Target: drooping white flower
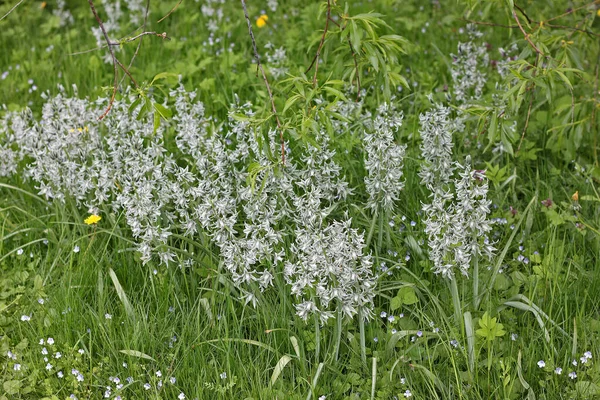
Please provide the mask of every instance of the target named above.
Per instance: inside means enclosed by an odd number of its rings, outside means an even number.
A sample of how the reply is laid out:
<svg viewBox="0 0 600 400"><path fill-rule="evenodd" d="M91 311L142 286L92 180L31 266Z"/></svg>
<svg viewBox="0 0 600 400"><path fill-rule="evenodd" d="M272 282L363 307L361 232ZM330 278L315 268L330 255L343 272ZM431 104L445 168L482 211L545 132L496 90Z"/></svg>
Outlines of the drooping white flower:
<svg viewBox="0 0 600 400"><path fill-rule="evenodd" d="M403 115L390 104L384 103L378 109L376 117L364 135L365 159L365 165L367 172L365 179L366 188L369 195L367 206L373 210L381 206L386 211L391 211L394 206L394 202L398 200L400 191L404 188L403 173L403 162L406 146L395 144L395 135L402 124Z"/></svg>
<svg viewBox="0 0 600 400"><path fill-rule="evenodd" d="M477 44L476 40L482 36L482 32L481 34L472 23L467 26L469 41L459 43L457 53L451 55L453 60L451 71L454 97L459 103L463 103L472 99L477 99L481 97L483 89L487 79L485 71L489 62L489 57L486 46Z"/></svg>

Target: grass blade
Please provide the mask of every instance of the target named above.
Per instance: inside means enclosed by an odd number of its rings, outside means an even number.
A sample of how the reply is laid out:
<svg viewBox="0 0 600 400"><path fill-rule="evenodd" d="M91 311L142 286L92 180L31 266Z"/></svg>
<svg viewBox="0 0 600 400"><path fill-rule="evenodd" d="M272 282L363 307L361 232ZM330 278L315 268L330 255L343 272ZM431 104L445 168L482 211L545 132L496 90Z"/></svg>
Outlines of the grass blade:
<svg viewBox="0 0 600 400"><path fill-rule="evenodd" d="M204 309L211 324L214 324L214 319L210 306L208 299L204 298L200 298L199 302L202 306Z"/></svg>
<svg viewBox="0 0 600 400"><path fill-rule="evenodd" d="M469 365L469 369L473 374L475 366L475 337L473 324L472 317L470 312L464 312L464 322L467 340L467 348Z"/></svg>
<svg viewBox="0 0 600 400"><path fill-rule="evenodd" d="M270 386L273 386L274 384L285 367L292 359L289 355L285 354L287 355L282 356L276 365L273 371L270 381Z"/></svg>
<svg viewBox="0 0 600 400"><path fill-rule="evenodd" d="M156 360L150 356L146 354L139 351L126 349L124 350L120 350L120 352L129 356L140 358L156 362Z"/></svg>
<svg viewBox="0 0 600 400"><path fill-rule="evenodd" d="M130 320L135 321L135 314L134 310L115 273L112 268L109 268L109 275L117 292L117 294L124 306L126 313Z"/></svg>
<svg viewBox="0 0 600 400"><path fill-rule="evenodd" d="M316 386L318 382L318 380L322 371L324 364L322 361L318 366L317 371L314 377L306 400L310 400L312 397L313 391Z"/></svg>
<svg viewBox="0 0 600 400"><path fill-rule="evenodd" d="M271 352L276 353L275 349L261 342L249 339L231 338L224 338L220 339L215 339L204 341L192 346L192 348L198 347L204 344L216 343L221 342L240 342L256 346L262 348Z"/></svg>
<svg viewBox="0 0 600 400"><path fill-rule="evenodd" d="M377 373L376 375L377 369L377 358L373 356L372 363L372 379L371 396L371 400L375 400L375 393L376 383Z"/></svg>
<svg viewBox="0 0 600 400"><path fill-rule="evenodd" d="M37 195L20 188L10 185L4 183L0 183L0 188L6 188L10 190L18 191L19 192L27 195L43 203L47 202L42 198Z"/></svg>
<svg viewBox="0 0 600 400"><path fill-rule="evenodd" d="M491 276L489 283L487 287L487 296L491 293L497 276L502 264L511 244L515 237L525 217L537 199L537 196L534 196L524 211L516 225L503 250L499 257L498 257ZM475 308L478 309L481 298L481 295L480 298L476 303L477 303Z"/></svg>
<svg viewBox="0 0 600 400"><path fill-rule="evenodd" d="M300 358L300 350L297 338L295 336L291 336L290 338L290 342L291 342L295 352L296 356Z"/></svg>

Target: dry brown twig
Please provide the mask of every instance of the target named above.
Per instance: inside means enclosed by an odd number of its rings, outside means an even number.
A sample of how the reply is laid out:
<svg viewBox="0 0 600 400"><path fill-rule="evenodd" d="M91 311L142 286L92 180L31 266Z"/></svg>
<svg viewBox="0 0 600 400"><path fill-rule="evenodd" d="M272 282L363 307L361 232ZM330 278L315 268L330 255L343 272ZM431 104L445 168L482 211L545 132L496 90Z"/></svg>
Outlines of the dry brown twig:
<svg viewBox="0 0 600 400"><path fill-rule="evenodd" d="M273 114L274 114L279 132L281 147L281 153L282 165L285 165L285 146L283 134L283 127L279 118L275 104L273 94L263 67L260 61L260 57L258 52L255 38L253 33L252 26L247 9L245 0L240 0L242 4L245 17L247 22L249 34L252 42L254 54L255 59L257 63L257 67L260 71L268 93L270 100Z"/></svg>
<svg viewBox="0 0 600 400"><path fill-rule="evenodd" d="M535 46L535 44L531 41L530 36L524 29L515 11L513 11L513 17L517 23L519 28L523 34L526 40L530 45L536 52L537 53L543 56L545 56L545 54ZM527 15L526 18L528 18Z"/></svg>
<svg viewBox="0 0 600 400"><path fill-rule="evenodd" d="M314 64L315 70L313 77L313 87L315 87L317 83L317 76L319 63L318 60L319 57L324 44L325 38L328 31L329 23L331 19L331 0L327 0L327 11L325 27L323 31L317 51L310 65L305 73L308 73L312 68Z"/></svg>
<svg viewBox="0 0 600 400"><path fill-rule="evenodd" d="M316 53L310 65L304 73L308 73L315 65L315 70L313 78L313 87L315 87L317 83L318 64L318 59L321 53L322 49L329 26L330 22L334 24L343 31L346 27L345 24L342 28L339 23L334 20L331 15L331 0L327 0L327 15L326 22L322 36ZM360 78L358 70L358 63L356 53L352 45L349 36L347 39L348 43L353 59L356 71L357 89L357 96L356 101L358 101L360 97L360 93L361 85Z"/></svg>

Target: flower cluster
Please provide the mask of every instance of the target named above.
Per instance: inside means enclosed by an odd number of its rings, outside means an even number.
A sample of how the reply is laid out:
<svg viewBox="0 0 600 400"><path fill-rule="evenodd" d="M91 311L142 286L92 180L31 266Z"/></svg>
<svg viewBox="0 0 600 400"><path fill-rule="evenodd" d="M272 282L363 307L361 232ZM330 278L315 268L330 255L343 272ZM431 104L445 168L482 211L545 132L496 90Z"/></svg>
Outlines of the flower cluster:
<svg viewBox="0 0 600 400"><path fill-rule="evenodd" d="M365 178L365 182L369 198L367 206L375 211L380 207L387 212L391 211L399 196L400 191L404 188L403 173L403 163L406 147L395 143L395 135L402 124L403 114L395 110L391 104L385 103L378 108L376 116L369 130L364 134L365 160L365 166L368 173Z"/></svg>
<svg viewBox="0 0 600 400"><path fill-rule="evenodd" d="M457 54L452 54L453 64L451 70L451 74L453 82L453 91L455 99L460 103L464 103L470 100L480 98L486 81L486 73L481 69L487 67L489 61L489 57L486 45L478 45L475 41L483 35L481 34L472 23L467 26L469 41L459 43Z"/></svg>
<svg viewBox="0 0 600 400"><path fill-rule="evenodd" d="M350 220L330 222L329 212L351 193L326 132L317 132L313 141L297 152L297 160L287 151L285 169L278 162L280 146L278 133L272 130L263 135L253 121L254 113L250 104L233 103L227 121L219 122L205 115L195 91L188 92L180 86L168 93L173 102L173 115L168 123L154 128L151 114L140 117L140 106L130 109L129 101L115 101L111 112L100 122L96 117L106 105L107 98L92 102L60 95L46 100L41 120L37 121L30 112L10 113L0 122L0 150L5 156L0 163L0 170L4 176L17 173L19 164L24 167L23 176L35 183L39 193L47 199L62 202L70 199L87 208L90 215L84 222L90 225L98 223L103 213L121 213L135 240L143 264L153 260L168 265L175 263L188 265L192 257L171 247L170 238L174 233L195 240L199 236L207 239L217 248L223 266L246 301L256 305L258 292L272 285L275 271L287 264L285 276L304 307L308 291L322 312L322 321L330 316L328 308L332 299L348 317L360 310L367 317L372 306L374 280L369 257L364 255L363 236L350 226ZM392 130L398 128L402 118L386 106L380 112L370 129L369 168L378 162L388 169L372 177L383 181L384 205L396 198L402 184L393 181L401 176L400 162L405 148L393 144ZM311 248L318 245L323 249L320 260L313 259ZM288 255L284 243L296 243ZM320 273L322 267L330 271L327 276ZM385 152L385 157L377 156L376 151Z"/></svg>
<svg viewBox="0 0 600 400"><path fill-rule="evenodd" d="M297 314L306 321L314 313L323 322L334 316L333 310L338 310L351 319L359 311L365 319L372 317L372 313L375 282L372 270L372 262L370 256L363 255L364 245L364 236L350 226L352 221L348 220L343 222L336 221L319 232L300 228L296 233L296 240L291 251L297 254L297 262L286 262L284 274L287 282L291 285L292 294L303 299L296 306Z"/></svg>
<svg viewBox="0 0 600 400"><path fill-rule="evenodd" d="M434 272L450 279L455 275L455 267L467 277L473 256L484 255L491 259L494 249L487 236L491 229L491 222L487 217L490 212L491 203L487 198L488 185L483 171L472 170L470 156L466 159L464 165L452 161L452 123L449 109L437 104L434 111L430 111L420 116L422 144L421 149L424 160L420 174L423 183L431 193L431 203L424 204L426 232L429 244L429 257L434 264ZM458 177L454 177L454 171L458 171Z"/></svg>
<svg viewBox="0 0 600 400"><path fill-rule="evenodd" d="M269 50L274 50L271 54L268 50L265 55L267 60L267 65L270 72L274 79L277 80L283 77L287 74L289 70L286 66L287 61L286 50L282 47L275 49L271 43L266 43L265 48Z"/></svg>
<svg viewBox="0 0 600 400"><path fill-rule="evenodd" d="M453 172L452 151L453 147L452 136L454 129L453 121L450 116L451 109L440 104L435 104L434 109L421 114L419 118L421 128L419 132L422 140L421 149L421 153L424 160L419 175L424 185L432 192L442 190L449 182Z"/></svg>

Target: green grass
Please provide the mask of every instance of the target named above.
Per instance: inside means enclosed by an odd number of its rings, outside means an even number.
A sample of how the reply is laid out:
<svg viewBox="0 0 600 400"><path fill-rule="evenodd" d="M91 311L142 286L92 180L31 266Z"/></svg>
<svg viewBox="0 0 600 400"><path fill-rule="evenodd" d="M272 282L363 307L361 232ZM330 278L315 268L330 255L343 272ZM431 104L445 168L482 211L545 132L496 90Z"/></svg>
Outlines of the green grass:
<svg viewBox="0 0 600 400"><path fill-rule="evenodd" d="M507 218L507 225L496 225L497 257L490 263L479 262L481 305L472 307L472 279L456 279L461 311L456 314L450 287L431 271L420 207L429 199L417 176L420 166L419 114L430 108L426 96L433 91L441 102L444 84L452 84L448 69L460 35L464 5L420 6L420 2L385 1L351 5L350 16L373 10L386 15L382 32L402 34L411 44L397 67L411 86L395 94L406 118L397 141L408 145L404 174L407 184L394 211L395 228L374 218L367 208L359 133L350 130L336 141L337 159L356 193L332 213L340 219L346 211L356 227L367 233L375 226L369 248L377 265L385 261L393 273L379 277L374 320L366 323L362 350L358 319L343 321L339 352L336 359L337 328L334 320L318 328L299 319L281 270L276 272L273 287L261 294L259 306L245 305L222 265L217 250L204 232L189 240L174 237L168 244L194 260L192 266L142 264L123 216L105 208L98 226L85 226L86 209L69 199L63 204L40 199L32 182L17 174L0 182L0 399L66 399L72 392L79 398L102 398L105 388L115 376L121 380L123 399L174 398L184 392L187 399L318 399L401 398L407 389L418 399L600 399L600 244L599 171L597 161L597 115L588 111L599 105L592 87L598 43L581 33L572 37L574 66L587 74L568 74L574 84L576 120L587 117L582 134L576 125L560 132L564 148L554 149L550 128L570 122L554 99L572 96L558 79L552 89L553 101L547 101L543 89L537 90L526 143L535 151L515 156L493 153L479 133L488 121L476 108L467 119L467 130L454 138L456 160L470 153L481 168L506 167L506 176L491 181L492 218ZM41 114L42 92L56 93L56 84L63 84L71 95L74 83L81 97L109 96L113 67L100 61L100 53L69 54L95 47L90 28L95 23L87 6L69 1L76 23L61 29L56 18L38 2L26 2L0 23L0 72L9 71L0 88L0 101L13 111L29 105L36 116ZM257 76L240 4L226 2L227 18L218 32L226 47L235 42L234 52L217 55L201 46L208 36L198 3L184 4L161 24L155 22L175 5L162 2L153 6L148 30L166 31L173 41L146 37L131 72L138 82L147 82L162 71L180 75L187 89L197 88L209 114L224 121L236 94L242 103L250 99L267 118L270 107L263 81ZM261 51L268 40L287 49L290 75L301 76L316 50L324 21L319 2L281 2L277 13L269 13L269 27L254 32ZM342 78L353 61L336 38L325 46L318 82ZM524 58L531 57L518 30L482 29L494 49L518 41ZM283 113L294 152L310 134L300 128L303 104ZM548 18L585 3L562 1L547 7L527 3L535 19ZM279 111L297 87L285 82L272 82ZM512 23L507 16L477 2L481 20ZM563 30L536 38L559 56ZM482 322L485 311L504 327L488 340ZM515 114L519 129L513 144L516 149L527 113L527 99ZM372 110L385 96L375 89L364 102ZM42 347L63 357L51 359L52 371L46 371ZM119 55L126 61L135 52L135 45L127 45ZM573 25L583 17L576 13L563 23ZM579 359L589 350L594 357L583 365ZM486 291L495 266L501 271ZM555 204L551 210L540 203L550 197ZM393 323L379 317L381 311L395 317ZM0 3L0 16L13 5ZM73 367L83 375L84 382L77 382ZM332 103L336 95L318 92ZM18 355L17 362L7 357L9 350ZM249 2L253 17L261 11ZM39 89L30 94L30 78ZM55 345L37 343L53 337ZM488 82L487 91L492 94L495 82ZM15 362L28 368L16 372ZM528 264L518 261L520 255L528 258ZM573 204L582 206L574 216ZM566 376L576 370L576 380ZM578 190L580 201L571 199ZM127 26L124 35L136 28Z"/></svg>

